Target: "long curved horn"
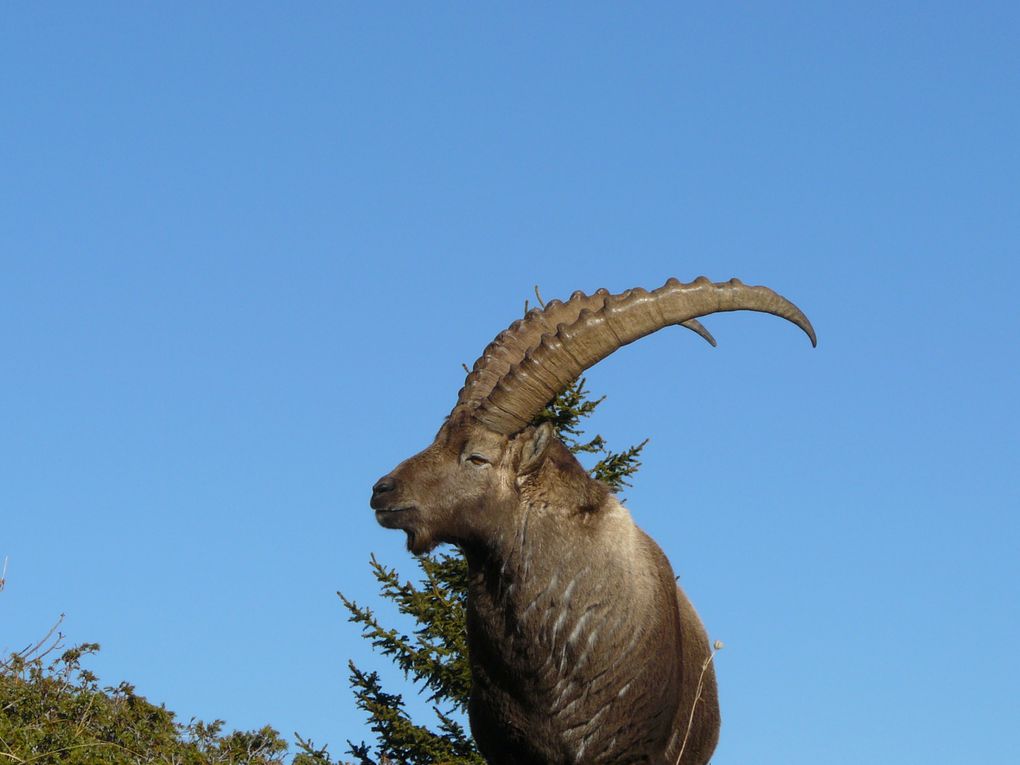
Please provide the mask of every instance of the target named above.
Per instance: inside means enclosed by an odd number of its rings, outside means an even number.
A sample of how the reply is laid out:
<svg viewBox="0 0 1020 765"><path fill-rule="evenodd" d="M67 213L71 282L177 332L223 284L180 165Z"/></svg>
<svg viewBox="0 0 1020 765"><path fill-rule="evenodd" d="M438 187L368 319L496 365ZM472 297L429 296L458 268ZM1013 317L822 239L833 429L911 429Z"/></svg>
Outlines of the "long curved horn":
<svg viewBox="0 0 1020 765"><path fill-rule="evenodd" d="M505 372L477 402L476 417L495 432L511 434L522 430L542 408L585 370L621 347L666 326L677 324L687 325L696 318L717 312L747 310L769 313L788 320L800 327L816 346L816 336L808 318L794 305L767 287L745 285L736 279L719 283L700 277L688 285L671 278L661 287L651 292L638 288L614 296L601 291L594 296L576 311L557 311L559 321L554 330L542 333L539 340L517 362L510 362ZM559 317L572 315L574 321L564 321Z"/></svg>
<svg viewBox="0 0 1020 765"><path fill-rule="evenodd" d="M560 324L573 324L583 310L601 310L607 298L612 297L606 289L598 289L591 297L580 291L574 292L566 303L556 300L550 301L540 308L534 308L527 312L524 318L514 322L488 345L471 369L459 394L455 410L474 408L491 393L495 385L539 343L544 335L554 333ZM696 333L715 348L716 342L710 332L695 319L690 319L679 324Z"/></svg>

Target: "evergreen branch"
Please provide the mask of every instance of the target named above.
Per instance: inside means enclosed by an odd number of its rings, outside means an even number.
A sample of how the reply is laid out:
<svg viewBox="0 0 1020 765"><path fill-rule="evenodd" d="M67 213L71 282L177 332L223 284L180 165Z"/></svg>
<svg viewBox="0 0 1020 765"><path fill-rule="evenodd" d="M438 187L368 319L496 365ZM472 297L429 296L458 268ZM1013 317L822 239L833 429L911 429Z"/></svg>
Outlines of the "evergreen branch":
<svg viewBox="0 0 1020 765"><path fill-rule="evenodd" d="M630 484L627 480L640 468L641 464L639 457L648 440L646 439L639 444L632 446L627 450L617 453L606 451L606 456L595 465L590 472L593 477L605 483L615 492Z"/></svg>
<svg viewBox="0 0 1020 765"><path fill-rule="evenodd" d="M456 744L422 726L414 724L407 715L401 695L388 693L383 690L377 672L365 673L350 661L350 682L355 691L356 705L369 715L371 729L379 739L375 754L402 763L410 761L418 765L437 765L454 761L464 761L464 755ZM358 746L348 742L349 752L363 761L367 755L367 749L364 745ZM484 765L484 761L475 755L468 762Z"/></svg>
<svg viewBox="0 0 1020 765"><path fill-rule="evenodd" d="M363 634L382 655L391 656L402 671L431 692L430 701L446 699L465 712L470 686L470 672L467 659L464 607L464 592L466 588L466 564L458 557L445 555L437 558L424 556L420 561L425 577L419 587L409 582L401 582L395 570L385 567L372 556L370 564L385 598L395 601L400 612L413 618L420 626L413 639L393 629L386 629L378 621L370 609L362 607L338 593L350 615L349 620L361 625Z"/></svg>

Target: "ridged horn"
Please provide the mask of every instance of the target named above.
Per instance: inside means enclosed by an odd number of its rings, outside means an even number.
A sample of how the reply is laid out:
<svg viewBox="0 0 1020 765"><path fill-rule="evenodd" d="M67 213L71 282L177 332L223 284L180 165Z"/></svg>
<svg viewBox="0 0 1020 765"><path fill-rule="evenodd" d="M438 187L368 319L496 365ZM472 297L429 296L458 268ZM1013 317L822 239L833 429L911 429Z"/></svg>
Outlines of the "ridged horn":
<svg viewBox="0 0 1020 765"><path fill-rule="evenodd" d="M573 324L583 309L597 310L602 308L606 299L610 295L607 290L601 289L589 296L577 290L566 303L556 300L549 301L541 308L533 308L521 319L514 322L488 345L472 367L458 396L455 412L462 409L473 409L490 394L497 382L509 372L512 366L519 363L527 353L537 346L543 335L554 333L559 324Z"/></svg>
<svg viewBox="0 0 1020 765"><path fill-rule="evenodd" d="M786 319L801 328L816 346L816 335L807 317L793 304L767 287L745 285L736 279L718 283L700 277L688 285L671 278L661 287L651 292L638 288L616 295L599 291L600 300L578 301L578 310L558 310L556 328L527 339L533 343L517 361L509 361L505 371L492 385L489 393L478 395L475 417L492 430L505 434L519 432L557 395L584 371L619 348L666 326L680 324L702 334L703 329L695 320L699 317L718 312L745 310L764 312ZM541 324L549 328L551 316ZM571 306L577 296L574 297L563 307Z"/></svg>
<svg viewBox="0 0 1020 765"><path fill-rule="evenodd" d="M542 307L529 310L523 319L514 322L488 345L471 369L459 394L455 410L474 408L491 393L495 385L539 343L543 335L554 333L560 324L573 324L583 310L598 310L603 307L606 299L612 295L606 290L600 289L590 296L577 290L566 303L554 299ZM717 343L710 332L694 318L680 324L696 333L714 347Z"/></svg>

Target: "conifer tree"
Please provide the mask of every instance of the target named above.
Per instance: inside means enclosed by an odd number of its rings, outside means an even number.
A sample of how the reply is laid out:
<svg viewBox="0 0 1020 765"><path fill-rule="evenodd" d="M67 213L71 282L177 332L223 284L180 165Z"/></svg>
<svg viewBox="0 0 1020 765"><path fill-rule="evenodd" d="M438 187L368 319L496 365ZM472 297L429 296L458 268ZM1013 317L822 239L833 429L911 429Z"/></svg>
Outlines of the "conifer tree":
<svg viewBox="0 0 1020 765"><path fill-rule="evenodd" d="M467 564L458 551L452 550L418 557L419 581L402 580L397 571L371 557L370 566L384 598L395 603L400 613L413 620L414 628L408 633L382 624L373 611L339 594L351 621L361 626L362 634L380 652L391 659L433 707L437 721L431 725L410 719L402 694L385 690L377 672L366 672L350 661L350 680L357 706L367 714L375 743L348 741L349 751L359 765L485 765L464 725L471 679L466 650L465 609L467 586ZM532 422L536 425L549 420L572 453L597 457L589 473L615 491L623 489L640 465L639 458L646 441L619 452L612 452L599 434L586 440L582 424L605 399L591 399L582 377L557 397ZM323 765L331 762L327 753L306 747L304 752Z"/></svg>

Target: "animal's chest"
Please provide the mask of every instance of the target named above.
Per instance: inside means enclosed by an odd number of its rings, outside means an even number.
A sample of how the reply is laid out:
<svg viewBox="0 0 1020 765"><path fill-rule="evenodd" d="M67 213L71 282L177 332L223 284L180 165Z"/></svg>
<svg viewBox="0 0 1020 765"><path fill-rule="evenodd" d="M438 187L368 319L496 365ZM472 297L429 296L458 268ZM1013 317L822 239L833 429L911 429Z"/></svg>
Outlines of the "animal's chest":
<svg viewBox="0 0 1020 765"><path fill-rule="evenodd" d="M516 599L495 598L488 592L469 598L468 633L473 682L470 710L473 734L491 763L601 763L650 762L647 742L661 737L659 721L652 719L633 725L633 705L671 709L670 698L654 698L666 684L649 682L655 659L649 656L649 640L655 637L610 593L552 579L549 586Z"/></svg>

